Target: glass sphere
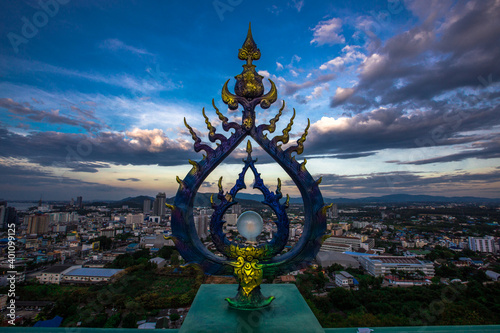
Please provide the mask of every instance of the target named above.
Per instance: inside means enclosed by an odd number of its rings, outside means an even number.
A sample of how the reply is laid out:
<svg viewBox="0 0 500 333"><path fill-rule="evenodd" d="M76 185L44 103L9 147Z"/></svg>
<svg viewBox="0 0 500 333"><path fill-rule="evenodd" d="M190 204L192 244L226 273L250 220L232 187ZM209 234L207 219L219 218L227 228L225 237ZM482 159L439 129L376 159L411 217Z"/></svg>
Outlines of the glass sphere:
<svg viewBox="0 0 500 333"><path fill-rule="evenodd" d="M263 220L261 216L257 213L253 211L246 211L239 216L237 220L237 226L238 232L250 242L256 242L256 238L261 232L263 228Z"/></svg>

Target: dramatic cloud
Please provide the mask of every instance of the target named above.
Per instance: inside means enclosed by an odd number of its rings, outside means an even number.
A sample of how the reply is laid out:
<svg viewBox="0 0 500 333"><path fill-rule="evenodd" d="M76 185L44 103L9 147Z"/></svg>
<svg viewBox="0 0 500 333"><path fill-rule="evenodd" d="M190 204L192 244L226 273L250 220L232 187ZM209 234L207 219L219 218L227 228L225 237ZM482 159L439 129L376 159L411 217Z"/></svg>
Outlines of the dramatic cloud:
<svg viewBox="0 0 500 333"><path fill-rule="evenodd" d="M333 18L325 21L321 21L312 29L314 38L312 39L310 43L320 45L328 44L330 45L344 43L346 38L341 34L342 30L342 20L339 18Z"/></svg>
<svg viewBox="0 0 500 333"><path fill-rule="evenodd" d="M474 154L480 154L480 152L494 152L496 135L487 136L472 132L482 129L491 129L500 124L500 106L476 109L448 110L436 107L427 111L414 111L410 113L405 112L403 108L382 108L348 117L324 117L311 125L311 135L308 139L307 152L311 154L338 154L369 153L390 148L417 148L422 147L455 145L478 142L480 140L486 140L482 145L483 150L475 151ZM496 157L493 153L489 157Z"/></svg>
<svg viewBox="0 0 500 333"><path fill-rule="evenodd" d="M66 168L81 172L96 172L96 168L109 168L108 164L125 165L160 165L164 166L185 164L188 158L199 159L199 155L193 152L191 144L185 141L173 141L163 136L161 130L136 130L125 133L102 132L95 135L89 135L52 132L34 132L27 135L20 135L7 130L0 128L0 143L3 148L0 152L0 156L24 159L36 164L61 168Z"/></svg>
<svg viewBox="0 0 500 333"><path fill-rule="evenodd" d="M20 104L9 98L0 98L0 108L6 109L11 115L20 116L21 121L25 117L31 121L55 124L64 124L83 128L89 131L92 130L97 130L101 128L101 124L93 121L83 120L83 117L78 117L79 119L59 114L59 110L43 111L34 109L29 103ZM72 110L82 113L87 116L89 115L80 109L76 108Z"/></svg>
<svg viewBox="0 0 500 333"><path fill-rule="evenodd" d="M412 194L416 193L421 194L440 195L452 189L455 196L473 196L481 193L490 197L496 197L499 195L495 192L495 188L500 181L500 170L495 170L490 172L480 173L459 172L448 174L443 174L431 176L421 173L400 171L396 172L381 172L366 174L346 175L324 174L315 175L314 178L322 177L321 187L323 192L337 195L345 193L352 194L359 194L363 196L401 193ZM285 185L292 185L290 181Z"/></svg>
<svg viewBox="0 0 500 333"><path fill-rule="evenodd" d="M311 124L304 151L297 159L308 158L310 171L318 174L324 171L322 187L328 194L376 195L401 192L446 194L470 190L492 195L500 187L497 175L488 172L500 159L500 2L496 0L407 0L368 4L355 8L346 3L307 3L302 0L288 0L278 5L263 2L261 7L270 9L253 26L253 35L262 52L262 59L254 62L269 89L268 77L277 85L279 98L287 101L281 120L271 137L281 135L295 107L297 113L287 146L293 145L304 129L308 118ZM57 182L62 182L61 193L65 197L80 189L103 199L113 190L123 197L125 185L136 189L135 195L148 191L176 191L175 175L181 175L190 168L188 159L200 161L203 154L193 152L191 136L183 125L184 117L203 141L208 141L206 125L200 111L203 106L218 133L222 133L221 123L210 104L212 97L219 109L232 121L241 121L241 108L230 111L220 99L220 86L231 77L230 90L234 85L233 75L242 70L235 54L243 41L247 26L236 19L245 6L230 5L219 19L235 29L224 31L214 22L212 2L200 3L199 10L193 12L182 2L167 1L153 7L143 3L84 5L74 4L78 10L66 11L64 19L55 18L33 38L0 54L0 172L2 196L23 192L38 197L45 187L58 197ZM18 19L39 5L13 1L2 13L15 19L4 19L4 35L23 32ZM241 161L246 155L243 142L223 163L221 173L241 167ZM253 156L266 165L266 172L279 174L279 170L269 155L255 145ZM280 106L280 101L268 109L256 108L256 124L263 124L275 116ZM133 19L145 22L139 27L131 25L126 13L133 13ZM241 40L234 45L233 30L242 32ZM168 13L179 19L169 20L157 13ZM214 175L202 187L213 187ZM348 175L327 175L347 170ZM105 27L94 22L109 22Z"/></svg>
<svg viewBox="0 0 500 333"><path fill-rule="evenodd" d="M486 78L499 78L500 68L498 61L500 57L500 2L492 0L461 2L450 8L450 2L428 4L423 1L409 2L410 9L423 20L421 24L391 38L367 57L359 67L359 81L356 95L370 101L371 106L394 105L412 100L416 103L432 99L459 88L483 88L496 82L489 82ZM351 99L345 101L348 108L364 111L359 106L350 105Z"/></svg>

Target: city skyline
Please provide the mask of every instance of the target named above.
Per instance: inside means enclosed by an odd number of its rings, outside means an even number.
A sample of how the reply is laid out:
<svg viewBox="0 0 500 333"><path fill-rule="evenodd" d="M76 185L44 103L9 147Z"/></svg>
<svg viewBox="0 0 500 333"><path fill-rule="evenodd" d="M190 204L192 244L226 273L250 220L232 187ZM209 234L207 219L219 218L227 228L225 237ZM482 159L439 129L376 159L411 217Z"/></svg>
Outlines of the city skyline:
<svg viewBox="0 0 500 333"><path fill-rule="evenodd" d="M219 95L226 79L231 90L243 64L237 57L251 20L253 36L263 56L255 63L260 74L276 82L279 100L268 110L257 109L257 122L266 122L276 114L283 99L287 104L275 135L279 135L296 108L291 141L295 141L307 125L307 117L312 121L303 156L313 177L322 177L321 189L323 196L356 198L400 193L497 198L500 191L500 65L500 24L500 3L493 1L370 1L351 3L346 1L318 2L294 0L282 3L241 1L128 3L88 1L27 1L4 4L0 32L0 197L9 200L36 199L67 200L81 196L87 200L118 200L129 196L165 194L170 198L177 192L176 176L183 178L192 166L187 161L202 159L192 148L192 140L183 123L184 118L208 142L205 121L201 113L202 107L219 132L223 132L211 105L214 98L216 106L232 120L239 120L240 112L228 111ZM240 173L245 150L243 145L207 179L200 192L217 192L217 179L222 176L227 191ZM283 180L283 193L300 196L289 177L254 144L258 170L272 190L278 176Z"/></svg>

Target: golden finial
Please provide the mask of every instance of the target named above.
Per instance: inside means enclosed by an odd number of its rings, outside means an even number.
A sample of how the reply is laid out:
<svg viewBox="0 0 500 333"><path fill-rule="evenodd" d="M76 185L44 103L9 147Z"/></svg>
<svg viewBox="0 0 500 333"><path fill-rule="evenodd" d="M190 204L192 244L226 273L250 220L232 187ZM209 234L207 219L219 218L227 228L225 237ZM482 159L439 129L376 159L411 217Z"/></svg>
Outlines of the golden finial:
<svg viewBox="0 0 500 333"><path fill-rule="evenodd" d="M252 146L250 140L248 140L247 143L246 152L249 154L253 153L252 152Z"/></svg>
<svg viewBox="0 0 500 333"><path fill-rule="evenodd" d="M251 26L249 23L249 29L243 46L239 49L238 58L247 62L243 67L243 72L235 77L236 81L235 88L235 95L251 99L262 96L264 92L264 86L262 82L263 76L259 75L255 70L255 65L253 65L251 61L260 59L261 53L253 39L251 30Z"/></svg>
<svg viewBox="0 0 500 333"><path fill-rule="evenodd" d="M252 60L259 60L261 55L260 50L258 49L256 44L253 38L251 30L251 23L250 21L249 26L249 27L245 41L241 49L239 49L238 58L241 60L245 60L247 61L247 65L252 65Z"/></svg>

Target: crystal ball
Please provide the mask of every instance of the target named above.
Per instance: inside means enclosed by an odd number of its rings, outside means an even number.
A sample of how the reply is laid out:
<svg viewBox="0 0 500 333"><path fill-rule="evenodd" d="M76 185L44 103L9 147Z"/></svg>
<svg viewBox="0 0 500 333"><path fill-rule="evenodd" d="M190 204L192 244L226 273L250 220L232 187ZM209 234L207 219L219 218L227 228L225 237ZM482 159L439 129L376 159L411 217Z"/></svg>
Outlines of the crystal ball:
<svg viewBox="0 0 500 333"><path fill-rule="evenodd" d="M263 228L263 220L261 216L257 213L253 211L246 211L239 216L237 220L237 226L238 232L250 242L256 242L256 238L261 232Z"/></svg>

